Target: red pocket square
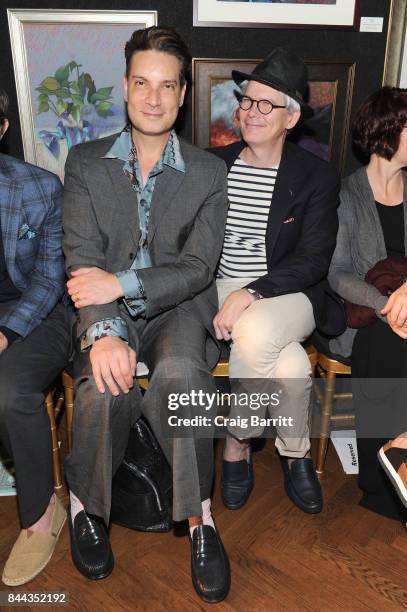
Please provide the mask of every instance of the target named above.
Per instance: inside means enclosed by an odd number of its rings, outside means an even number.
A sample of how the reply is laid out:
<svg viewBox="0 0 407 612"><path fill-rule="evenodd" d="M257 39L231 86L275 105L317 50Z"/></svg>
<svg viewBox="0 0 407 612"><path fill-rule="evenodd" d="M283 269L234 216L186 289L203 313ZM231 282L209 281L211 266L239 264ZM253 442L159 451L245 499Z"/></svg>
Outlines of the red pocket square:
<svg viewBox="0 0 407 612"><path fill-rule="evenodd" d="M282 223L286 224L289 223L294 222L295 218L293 217L291 217L287 219Z"/></svg>

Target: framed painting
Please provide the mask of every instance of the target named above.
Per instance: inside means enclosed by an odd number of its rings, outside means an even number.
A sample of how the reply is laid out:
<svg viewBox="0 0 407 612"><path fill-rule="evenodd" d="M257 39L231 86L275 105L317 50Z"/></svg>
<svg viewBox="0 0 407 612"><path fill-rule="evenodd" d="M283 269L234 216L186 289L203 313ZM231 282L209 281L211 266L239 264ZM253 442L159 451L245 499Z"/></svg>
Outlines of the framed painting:
<svg viewBox="0 0 407 612"><path fill-rule="evenodd" d="M387 39L382 85L384 86L405 87L405 83L407 79L407 42L406 38L407 14L407 4L405 0L391 0L389 14L388 32Z"/></svg>
<svg viewBox="0 0 407 612"><path fill-rule="evenodd" d="M324 28L357 29L359 22L359 0L194 0L194 10L193 25L208 27L262 27L285 28Z"/></svg>
<svg viewBox="0 0 407 612"><path fill-rule="evenodd" d="M25 160L54 172L63 180L65 160L70 147L78 143L101 138L120 130L126 122L126 117L122 89L122 80L125 68L124 57L124 46L134 30L155 25L157 21L157 11L121 11L8 9L8 17L20 119Z"/></svg>
<svg viewBox="0 0 407 612"><path fill-rule="evenodd" d="M306 61L309 73L309 89L308 102L314 110L314 115L309 119L300 122L289 136L291 140L324 159L334 162L341 173L343 173L349 126L355 68L355 64L350 62L332 62ZM232 69L250 73L261 60L207 59L193 58L193 135L194 143L203 148L221 146L237 141L240 137L236 92L241 91L231 78Z"/></svg>

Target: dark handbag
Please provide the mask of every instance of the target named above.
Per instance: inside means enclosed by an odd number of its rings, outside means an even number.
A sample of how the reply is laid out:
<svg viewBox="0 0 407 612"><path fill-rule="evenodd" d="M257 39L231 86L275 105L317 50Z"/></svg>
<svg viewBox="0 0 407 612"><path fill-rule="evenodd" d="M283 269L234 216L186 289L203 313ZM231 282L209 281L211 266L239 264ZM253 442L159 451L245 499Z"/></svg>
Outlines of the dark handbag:
<svg viewBox="0 0 407 612"><path fill-rule="evenodd" d="M375 286L383 296L389 296L406 281L407 273L407 257L401 256L390 256L376 263L375 266L368 271L365 277L366 282ZM348 327L354 328L358 329L370 325L376 321L377 317L374 309L369 307L354 304L345 300L345 307Z"/></svg>
<svg viewBox="0 0 407 612"><path fill-rule="evenodd" d="M128 444L123 461L113 479L111 517L112 522L119 524L134 530L156 532L168 532L172 527L172 471L147 421L142 416L131 429Z"/></svg>
<svg viewBox="0 0 407 612"><path fill-rule="evenodd" d="M374 309L370 307L355 304L345 300L344 304L345 308L347 323L348 327L355 329L359 329L370 325L374 323L377 319L376 313Z"/></svg>

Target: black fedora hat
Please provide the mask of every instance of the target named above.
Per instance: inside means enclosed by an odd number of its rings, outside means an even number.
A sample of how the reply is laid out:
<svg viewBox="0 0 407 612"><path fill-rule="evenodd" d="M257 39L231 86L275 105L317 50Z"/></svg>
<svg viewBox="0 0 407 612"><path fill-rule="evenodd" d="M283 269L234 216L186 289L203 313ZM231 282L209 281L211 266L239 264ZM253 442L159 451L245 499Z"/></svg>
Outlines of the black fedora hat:
<svg viewBox="0 0 407 612"><path fill-rule="evenodd" d="M246 80L253 80L269 86L288 95L300 104L302 112L305 117L309 117L313 114L313 110L304 100L308 84L308 70L301 58L285 49L278 47L273 50L266 58L255 67L252 73L245 73L235 70L232 71L232 79L239 85Z"/></svg>

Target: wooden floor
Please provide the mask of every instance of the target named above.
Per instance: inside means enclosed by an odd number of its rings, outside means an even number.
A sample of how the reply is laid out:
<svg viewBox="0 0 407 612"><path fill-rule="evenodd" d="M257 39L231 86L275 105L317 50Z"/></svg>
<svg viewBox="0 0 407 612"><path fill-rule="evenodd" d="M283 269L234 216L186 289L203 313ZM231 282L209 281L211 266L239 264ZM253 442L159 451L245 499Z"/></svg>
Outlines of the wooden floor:
<svg viewBox="0 0 407 612"><path fill-rule="evenodd" d="M318 515L305 515L288 500L283 491L281 468L270 441L265 448L254 455L256 484L248 504L241 510L231 511L224 508L220 500L218 472L213 506L217 524L230 557L232 572L232 588L227 600L217 606L215 610L260 611L386 611L407 609L407 529L400 524L365 510L357 505L359 497L355 477L344 475L332 446L328 452L327 469L322 481L325 503L323 512ZM214 610L214 606L206 605L196 596L191 584L189 565L189 544L186 537L176 537L172 534L144 534L113 526L111 530L111 541L115 557L115 570L108 579L98 582L87 581L74 569L70 557L68 531L65 526L53 557L44 572L33 581L14 591L61 591L69 593L71 610L112 611L126 610L171 611ZM14 498L0 498L0 567L4 563L19 530ZM219 467L221 444L217 450L217 463Z"/></svg>

